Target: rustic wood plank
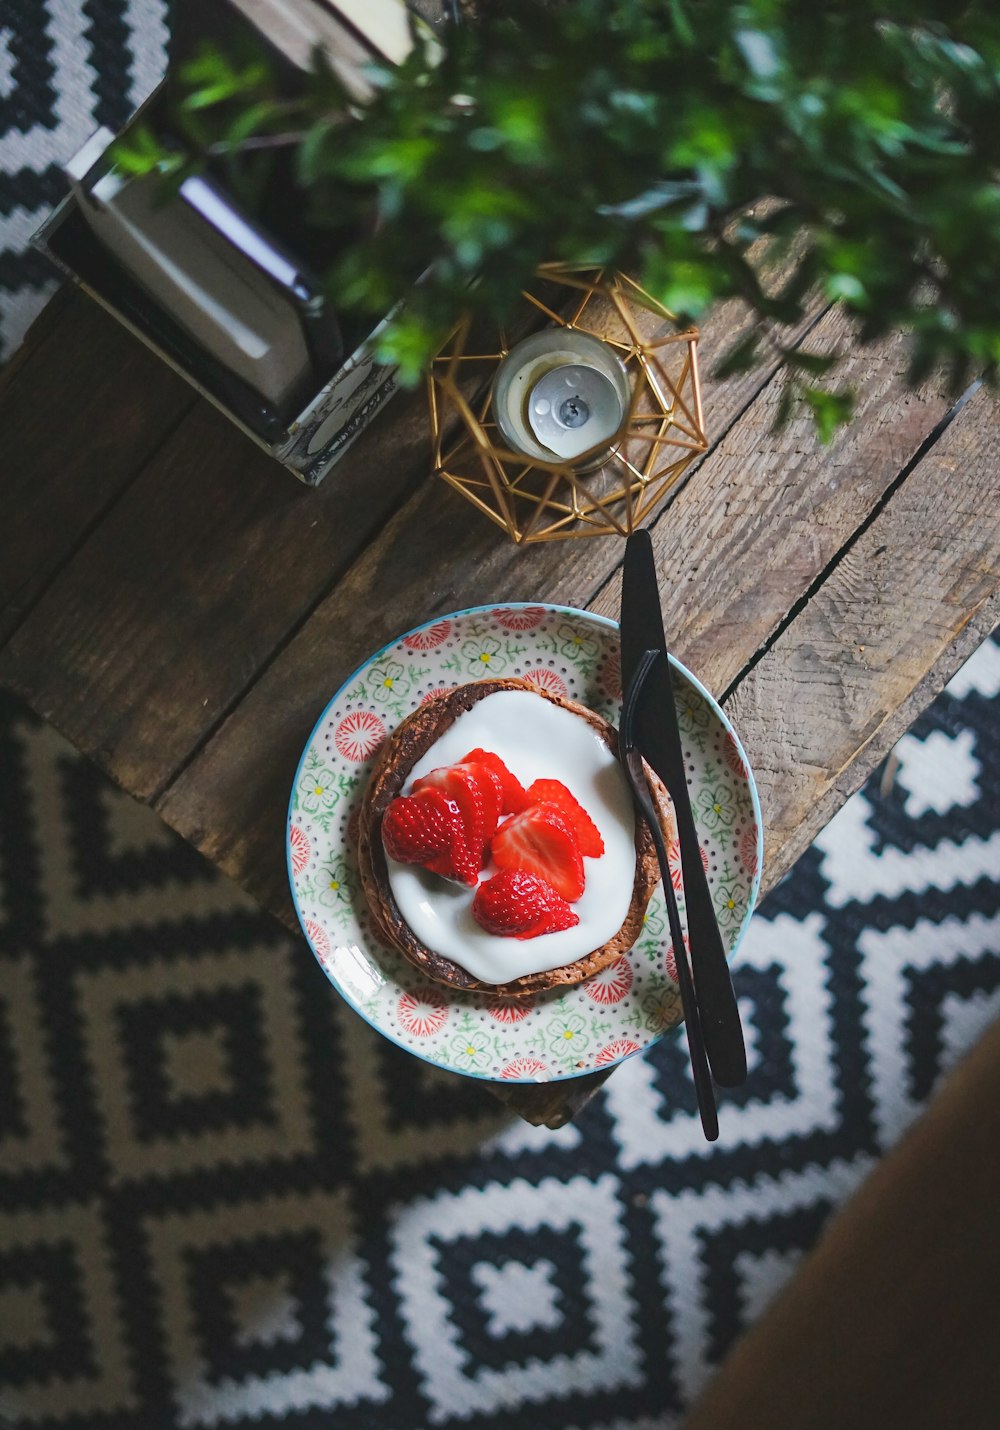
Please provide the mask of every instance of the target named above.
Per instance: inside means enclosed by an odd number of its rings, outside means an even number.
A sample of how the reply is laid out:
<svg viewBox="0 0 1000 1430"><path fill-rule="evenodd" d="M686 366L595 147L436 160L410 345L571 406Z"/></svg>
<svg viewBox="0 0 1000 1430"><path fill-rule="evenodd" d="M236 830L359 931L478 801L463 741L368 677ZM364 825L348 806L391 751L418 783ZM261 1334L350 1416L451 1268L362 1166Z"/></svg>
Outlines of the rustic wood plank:
<svg viewBox="0 0 1000 1430"><path fill-rule="evenodd" d="M164 817L288 922L293 921L282 861L283 816L292 774L308 730L327 697L364 656L421 615L504 598L572 600L584 566L551 565L552 548L522 551L488 545L477 527L448 522L422 492L404 508L325 602L225 725L157 804ZM727 497L716 490L712 454L661 520L660 549L677 542L676 558L688 560L692 579L677 610L675 649L687 660L686 603L714 599L714 582L729 583L730 599L750 598L775 559L795 574L784 609L779 612L773 594L761 607L765 615L741 625L723 621L712 655L712 679L729 679L751 659L770 630L855 531L944 413L948 401L933 388L918 398L907 394L900 375L905 359L899 339L854 359L872 378L864 419L838 439L842 471L832 492L824 456L795 424L777 435L769 432L774 400L767 389L754 405L754 432L770 443L771 458L756 468L747 502L755 495L774 515L787 514L783 527L748 521L752 536L742 545L740 572L718 570L713 560ZM773 472L782 446L799 463L796 491L780 504L772 499ZM551 1093L531 1090L547 1121L564 1116L567 1098L583 1099L593 1084L584 1080L569 1093ZM413 565L414 552L441 551L434 568ZM725 470L732 471L738 460L727 450L743 423L719 449ZM818 540L806 517L811 511L824 532ZM904 432L885 432L895 416ZM892 375L876 381L882 363ZM415 512L425 518L423 529L413 521ZM580 543L589 552L605 543ZM667 611L676 592L667 591Z"/></svg>
<svg viewBox="0 0 1000 1430"><path fill-rule="evenodd" d="M849 1200L777 1300L743 1337L684 1422L686 1430L728 1430L737 1425L782 1430L880 1430L901 1425L910 1430L985 1430L996 1425L1000 1400L1000 1364L996 1352L996 1289L1000 1279L1000 1240L996 1233L996 1210L1000 1181L1000 1025L998 1021L954 1072L924 1114Z"/></svg>
<svg viewBox="0 0 1000 1430"><path fill-rule="evenodd" d="M982 389L964 406L796 618L740 682L726 705L746 745L761 793L766 844L761 896L773 887L1000 619L1000 401ZM556 1127L575 1115L609 1075L597 1073L564 1088L530 1090L496 1089L496 1096L528 1117ZM731 652L716 657L723 667Z"/></svg>
<svg viewBox="0 0 1000 1430"><path fill-rule="evenodd" d="M410 487L430 471L430 434L422 391L397 398L318 489L309 492L187 388L101 310L87 301L82 308L85 323L51 335L58 354L83 348L95 320L128 358L135 350L144 361L113 363L117 396L140 407L151 375L182 394L191 412L118 508L99 521L107 503L94 502L95 483L81 482L31 494L51 501L42 529L57 533L65 523L80 546L81 521L87 516L95 530L0 659L0 676L133 794L149 799L172 776L336 579ZM92 422L95 407L71 410L71 443L86 454L92 444L79 438L89 420L101 434L115 429ZM48 408L50 388L66 381L65 364L40 366ZM38 663L37 649L58 649L59 660ZM20 521L39 514L26 502Z"/></svg>
<svg viewBox="0 0 1000 1430"><path fill-rule="evenodd" d="M48 339L61 321L70 302L80 301L80 296L72 284L65 283L57 288L29 325L20 343L4 360L0 372L0 396L24 366L37 360Z"/></svg>
<svg viewBox="0 0 1000 1430"><path fill-rule="evenodd" d="M744 740L760 786L770 865L779 873L788 868L972 650L1000 620L1000 399L984 388L974 394L804 608L738 686L726 705Z"/></svg>
<svg viewBox="0 0 1000 1430"><path fill-rule="evenodd" d="M206 502L221 456L206 458L202 441L183 460L185 430L156 477L144 474L133 510L126 499L60 580L51 609L39 608L40 630L73 654L61 683L33 672L32 646L25 640L14 664L33 702L136 792L155 793L280 646L324 584L302 597L319 572L275 562L284 607L276 622L255 578L267 555L289 550L293 518L273 508L252 483ZM575 603L605 580L619 558L615 542L589 542L517 552L452 494L428 485L412 499L278 659L204 752L158 802L167 818L261 893L267 879L289 915L280 855L283 810L291 771L313 717L326 696L369 650L414 620L474 599L560 599ZM858 357L858 376L869 383L864 416L828 455L803 456L799 448L815 451L810 432L788 428L763 461L753 459L769 425L776 396L766 389L656 526L662 567L672 569L672 552L690 560L694 592L709 591L719 575L709 561L746 459L749 490L737 494L784 519L776 534L756 523L750 541L724 553L725 574L783 557L788 586L768 587L747 621L726 628L725 613L738 586L717 602L725 634L710 650L716 688L745 663L795 599L819 576L940 417L943 399L934 391L915 400L899 390L897 344ZM767 374L722 387L715 409L731 424ZM794 491L775 498L774 472L789 462L798 469ZM825 495L824 462L833 459L846 492ZM385 419L376 427L390 456L399 446L394 424ZM440 553L436 564L413 565L414 531L422 551ZM122 592L136 593L141 609L119 619ZM243 731L244 766L232 759L233 728ZM232 842L232 823L247 817L246 845ZM359 494L370 487L369 469L355 459ZM678 588L680 622L691 616L689 592ZM308 541L310 560L330 533L322 521L320 535ZM837 335L836 318L826 318L816 341ZM334 488L328 483L319 494L294 493L319 506ZM259 784L263 764L274 774L270 790ZM322 568L326 585L336 582L336 565ZM718 487L708 479L717 460L723 477ZM297 661L316 663L304 683ZM155 639L158 623L169 630L165 647ZM691 663L682 632L676 648ZM187 559L170 564L179 544ZM170 581L180 575L180 602ZM812 541L810 518L823 537ZM128 650L130 632L143 637ZM701 508L705 527L690 515Z"/></svg>
<svg viewBox="0 0 1000 1430"><path fill-rule="evenodd" d="M452 609L504 599L545 600L578 604L621 558L621 543L601 540L519 549L499 541L488 524L449 493L422 490L404 507L345 577L213 739L157 804L166 819L287 921L291 916L281 851L281 818L294 768L309 730L326 699L367 655L417 621ZM656 526L662 569L687 571L686 584L664 586L664 601L677 655L688 662L694 650L698 672L719 690L752 658L763 638L850 536L947 408L947 399L932 388L917 398L905 391L903 341L896 339L850 359L857 376L867 376L870 396L856 425L841 435L831 453L843 460L831 491L827 452L818 449L804 418L776 434L770 432L776 398L767 387L718 449L728 483L745 452L756 443L765 445L769 458L749 470L741 495L748 535L740 541L740 562L715 559L733 498L717 482L716 453L711 452ZM751 602L775 564L786 573L786 602L780 613L771 594L760 618L736 624L725 608ZM783 502L773 495L782 456L797 464L797 482ZM717 590L726 595L714 643L697 618L702 601L718 609ZM617 581L605 587L596 608L617 615ZM766 508L774 525L753 518L755 500ZM841 318L823 322L836 337ZM811 511L822 535L807 520Z"/></svg>
<svg viewBox="0 0 1000 1430"><path fill-rule="evenodd" d="M307 492L214 413L200 403L117 508L89 540L0 659L0 676L131 792L149 799L172 778L378 527L406 489L429 470L429 435L422 392L396 399L317 491ZM485 581L501 592L527 560L443 484L427 482L399 533L411 568L415 530L426 551L448 552L458 566L473 561ZM616 560L611 542L598 557L534 548L533 568L554 571L580 571L587 591ZM764 369L721 386L718 410L724 425L735 419L771 374ZM749 319L741 305L729 304L715 312L706 330L709 348L743 330ZM35 657L40 644L59 651L59 659L42 666ZM419 592L400 618L410 624Z"/></svg>
<svg viewBox="0 0 1000 1430"><path fill-rule="evenodd" d="M45 584L196 401L193 391L86 295L75 293L57 300L53 312L42 315L0 388L0 426L5 454L0 517L0 644L19 623Z"/></svg>
<svg viewBox="0 0 1000 1430"><path fill-rule="evenodd" d="M682 494L652 527L667 632L677 632L677 653L711 690L722 693L745 666L748 651L760 649L910 462L951 405L940 376L911 394L905 383L909 343L899 334L875 349L852 348L849 316L834 308L823 317L802 345L805 351L848 350L837 381L858 390L857 414L827 447L817 444L810 415L800 408L784 430L772 430L785 380L770 384L749 412L706 458L695 490ZM617 619L620 583L617 573L590 605L598 613Z"/></svg>
<svg viewBox="0 0 1000 1430"><path fill-rule="evenodd" d="M206 403L200 401L68 565L0 656L0 677L134 794L148 799L186 757L370 538L415 478L426 469L428 442L421 396L412 395L397 400L347 454L332 479L317 490L306 489ZM38 662L37 650L57 650L57 660Z"/></svg>

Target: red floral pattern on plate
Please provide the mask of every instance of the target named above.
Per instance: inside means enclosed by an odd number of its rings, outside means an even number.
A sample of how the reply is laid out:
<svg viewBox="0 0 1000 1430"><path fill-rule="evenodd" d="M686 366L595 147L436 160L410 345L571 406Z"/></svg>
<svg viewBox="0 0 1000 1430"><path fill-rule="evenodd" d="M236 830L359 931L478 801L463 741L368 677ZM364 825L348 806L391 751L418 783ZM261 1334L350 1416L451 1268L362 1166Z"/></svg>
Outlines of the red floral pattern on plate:
<svg viewBox="0 0 1000 1430"><path fill-rule="evenodd" d="M546 1065L542 1060L531 1056L521 1056L510 1061L500 1070L500 1078L505 1079L512 1079L545 1078L549 1071Z"/></svg>
<svg viewBox="0 0 1000 1430"><path fill-rule="evenodd" d="M441 620L415 631L404 637L402 643L407 649L420 651L433 649L442 644L448 637L451 632L452 624L451 620Z"/></svg>
<svg viewBox="0 0 1000 1430"><path fill-rule="evenodd" d="M601 663L598 673L598 684L602 692L611 699L619 699L622 695L622 682L621 659L619 651L611 651Z"/></svg>
<svg viewBox="0 0 1000 1430"><path fill-rule="evenodd" d="M330 957L330 944L328 934L321 925L311 919L305 922L305 931L312 947L319 958L324 962Z"/></svg>
<svg viewBox="0 0 1000 1430"><path fill-rule="evenodd" d="M485 1006L487 1011L498 1023L511 1025L521 1021L528 1016L535 1006L535 1000L531 996L514 999L497 998L487 1002Z"/></svg>
<svg viewBox="0 0 1000 1430"><path fill-rule="evenodd" d="M421 704L424 704L439 697L449 693L456 687L450 686L439 686L428 691L421 699Z"/></svg>
<svg viewBox="0 0 1000 1430"><path fill-rule="evenodd" d="M302 873L309 861L312 852L310 840L300 826L292 825L289 831L289 843L292 872L295 877Z"/></svg>
<svg viewBox="0 0 1000 1430"><path fill-rule="evenodd" d="M540 667L525 671L523 677L526 682L537 689L562 698L568 698L568 688L561 676L549 668Z"/></svg>
<svg viewBox="0 0 1000 1430"><path fill-rule="evenodd" d="M680 892L683 886L681 851L679 841L672 841L668 846L668 866L670 871L671 881L674 890Z"/></svg>
<svg viewBox="0 0 1000 1430"><path fill-rule="evenodd" d="M665 970L669 978L675 984L679 984L676 960L674 950L672 944L666 948L665 955ZM689 950L689 942L685 935L684 942L685 949Z"/></svg>
<svg viewBox="0 0 1000 1430"><path fill-rule="evenodd" d="M639 1050L639 1044L630 1038L622 1037L613 1040L601 1048L597 1054L595 1060L598 1065L606 1065L617 1061Z"/></svg>
<svg viewBox="0 0 1000 1430"><path fill-rule="evenodd" d="M585 993L595 1002L608 1006L619 1003L628 993L632 986L634 977L631 965L627 958L621 957L585 981L582 986Z"/></svg>
<svg viewBox="0 0 1000 1430"><path fill-rule="evenodd" d="M668 865L671 875L671 882L675 891L680 892L683 887L682 860L681 850L679 841L672 841L668 846ZM699 845L699 850L706 875L709 871L709 855L704 845Z"/></svg>
<svg viewBox="0 0 1000 1430"><path fill-rule="evenodd" d="M739 750L732 734L727 731L723 751L726 762L736 775L744 780L748 780L748 769L740 754Z"/></svg>
<svg viewBox="0 0 1000 1430"><path fill-rule="evenodd" d="M498 608L493 611L493 617L502 628L509 631L524 631L533 629L540 625L546 613L544 607L530 606L518 609L510 608Z"/></svg>
<svg viewBox="0 0 1000 1430"><path fill-rule="evenodd" d="M445 995L429 989L410 989L403 993L397 1002L397 1012L401 1026L407 1032L417 1037L427 1037L439 1031L448 1018L448 1001Z"/></svg>
<svg viewBox="0 0 1000 1430"><path fill-rule="evenodd" d="M371 756L385 740L387 732L383 720L372 711L362 710L349 713L337 725L334 736L336 748L345 758L357 763L362 763Z"/></svg>
<svg viewBox="0 0 1000 1430"><path fill-rule="evenodd" d="M751 824L744 832L740 839L739 851L741 860L745 868L752 878L756 876L758 863L757 854L757 839L758 833L756 824Z"/></svg>

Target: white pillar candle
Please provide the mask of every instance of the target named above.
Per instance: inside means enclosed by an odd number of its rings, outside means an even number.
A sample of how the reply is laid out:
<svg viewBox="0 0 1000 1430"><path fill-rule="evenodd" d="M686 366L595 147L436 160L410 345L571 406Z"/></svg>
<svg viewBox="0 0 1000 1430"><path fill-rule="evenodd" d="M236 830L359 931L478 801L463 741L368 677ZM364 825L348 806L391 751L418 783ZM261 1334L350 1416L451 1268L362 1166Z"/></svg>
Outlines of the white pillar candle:
<svg viewBox="0 0 1000 1430"><path fill-rule="evenodd" d="M609 449L624 423L630 400L629 375L615 350L593 335L557 326L535 334L516 345L500 363L494 381L493 406L497 425L504 440L516 452L534 460L571 462L587 453L601 454Z"/></svg>

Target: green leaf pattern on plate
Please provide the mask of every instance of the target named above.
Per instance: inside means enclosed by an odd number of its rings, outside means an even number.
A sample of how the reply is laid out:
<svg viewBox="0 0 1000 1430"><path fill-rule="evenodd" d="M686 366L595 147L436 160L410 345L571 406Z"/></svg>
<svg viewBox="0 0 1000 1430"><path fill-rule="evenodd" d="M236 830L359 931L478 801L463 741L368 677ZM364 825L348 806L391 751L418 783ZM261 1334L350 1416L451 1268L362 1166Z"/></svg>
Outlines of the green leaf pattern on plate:
<svg viewBox="0 0 1000 1430"><path fill-rule="evenodd" d="M700 788L694 810L696 822L699 828L712 835L717 835L731 829L737 817L737 812L734 795L730 785L724 778L714 779L709 778Z"/></svg>
<svg viewBox="0 0 1000 1430"><path fill-rule="evenodd" d="M337 773L324 764L316 754L310 752L297 785L297 807L307 814L317 814L329 812L335 807L342 795Z"/></svg>

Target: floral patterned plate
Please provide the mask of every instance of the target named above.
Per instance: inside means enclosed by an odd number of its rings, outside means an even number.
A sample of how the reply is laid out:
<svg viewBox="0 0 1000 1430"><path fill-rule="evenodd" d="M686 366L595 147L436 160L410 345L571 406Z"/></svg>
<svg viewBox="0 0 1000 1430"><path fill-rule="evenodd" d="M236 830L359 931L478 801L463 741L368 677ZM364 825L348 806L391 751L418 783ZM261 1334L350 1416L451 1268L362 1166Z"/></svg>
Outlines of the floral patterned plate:
<svg viewBox="0 0 1000 1430"><path fill-rule="evenodd" d="M583 611L546 605L515 604L461 611L417 627L375 655L351 677L322 712L295 775L288 816L288 867L296 911L310 946L337 990L370 1024L401 1047L436 1065L478 1078L531 1083L581 1076L644 1050L682 1019L664 908L658 893L649 906L643 936L630 953L576 987L515 1001L453 991L427 980L399 954L385 947L376 935L355 864L357 814L373 757L392 728L430 695L477 678L512 675L581 702L617 724L621 700L618 625ZM756 789L739 741L719 706L684 668L675 662L679 718L695 813L719 922L730 953L738 945L756 900L762 855L761 817ZM679 886L679 848L670 849Z"/></svg>

